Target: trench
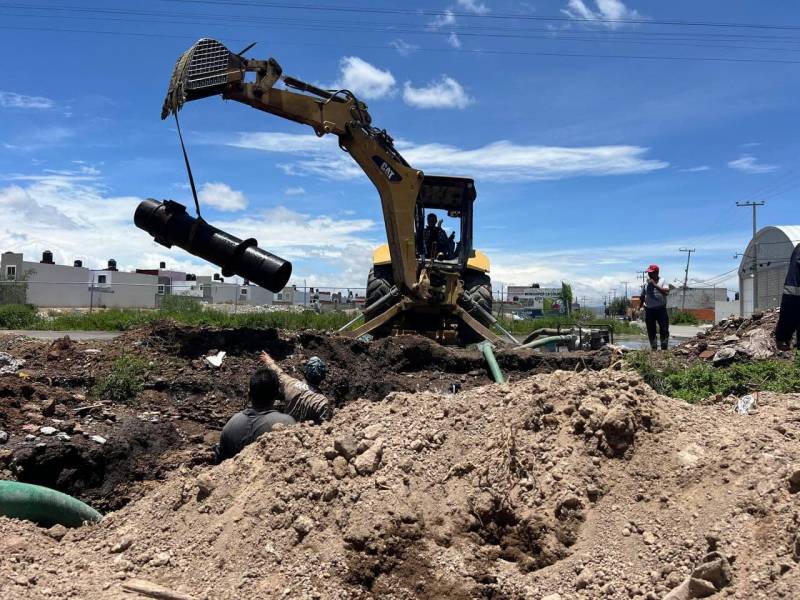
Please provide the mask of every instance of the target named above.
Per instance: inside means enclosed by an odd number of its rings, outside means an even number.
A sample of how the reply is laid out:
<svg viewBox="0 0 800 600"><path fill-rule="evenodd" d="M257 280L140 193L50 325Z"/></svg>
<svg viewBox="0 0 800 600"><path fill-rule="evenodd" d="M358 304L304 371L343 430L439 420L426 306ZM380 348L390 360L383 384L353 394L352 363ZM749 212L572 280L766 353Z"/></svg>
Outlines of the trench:
<svg viewBox="0 0 800 600"><path fill-rule="evenodd" d="M272 329L224 329L185 326L164 322L126 333L110 341L85 343L62 339L49 344L0 338L0 348L26 360L24 381L15 375L0 376L0 428L11 434L8 442L0 447L0 467L3 477L50 487L72 495L105 512L120 509L180 465L211 463L211 448L227 418L244 406L249 376L258 366L257 353L266 349L287 372L298 375L306 359L315 354L329 365L329 374L320 389L338 406L360 399L379 401L392 391L450 393L492 383L483 356L475 349L444 347L428 339L409 335L363 342L316 331L282 332ZM610 364L610 352L542 353L526 350L497 353L498 362L510 381L532 374L564 370L602 369ZM112 403L94 397L92 387L112 370L114 361L125 354L139 356L148 362L140 393L131 401ZM22 427L51 423L69 436L68 440L27 433ZM222 350L228 353L221 368L215 369L204 363L204 356ZM97 443L88 434L103 436L105 443Z"/></svg>

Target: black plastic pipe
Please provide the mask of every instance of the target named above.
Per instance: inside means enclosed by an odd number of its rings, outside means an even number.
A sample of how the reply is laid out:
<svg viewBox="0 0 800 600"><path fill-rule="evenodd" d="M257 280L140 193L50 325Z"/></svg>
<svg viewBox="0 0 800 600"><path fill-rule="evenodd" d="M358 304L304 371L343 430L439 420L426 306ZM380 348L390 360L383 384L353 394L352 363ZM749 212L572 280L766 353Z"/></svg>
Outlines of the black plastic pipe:
<svg viewBox="0 0 800 600"><path fill-rule="evenodd" d="M169 248L175 245L194 255L221 267L223 276L237 275L273 292L279 292L285 287L291 275L292 267L291 263L258 247L258 242L252 238L241 240L209 224L200 218L193 217L188 214L184 205L170 200L161 202L153 199L148 199L141 202L135 211L134 220L136 226L150 234L159 243Z"/></svg>

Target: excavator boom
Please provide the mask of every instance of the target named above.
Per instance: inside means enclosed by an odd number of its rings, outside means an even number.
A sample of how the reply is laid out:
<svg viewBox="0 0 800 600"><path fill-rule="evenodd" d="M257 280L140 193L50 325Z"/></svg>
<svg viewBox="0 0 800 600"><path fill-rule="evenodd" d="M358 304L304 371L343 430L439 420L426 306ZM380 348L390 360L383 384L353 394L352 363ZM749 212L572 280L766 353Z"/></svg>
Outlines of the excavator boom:
<svg viewBox="0 0 800 600"><path fill-rule="evenodd" d="M384 325L402 312L413 309L436 310L444 307L483 338L496 342L500 339L487 328L497 321L473 302L464 291L458 271L452 268L442 275L419 263L417 258L421 231L418 219L418 199L434 193L443 193L433 181L441 183L447 178L431 178L426 187L423 172L409 165L395 147L392 138L383 130L374 127L366 105L348 90L325 90L292 77L285 76L276 59L252 60L233 53L216 40L203 38L178 58L162 109L162 119L178 112L186 102L217 95L310 127L319 136L330 134L337 136L340 148L350 154L376 187L381 200L391 264L392 288L380 302L386 309L354 331L352 335L361 335ZM458 186L473 185L471 180L462 180Z"/></svg>

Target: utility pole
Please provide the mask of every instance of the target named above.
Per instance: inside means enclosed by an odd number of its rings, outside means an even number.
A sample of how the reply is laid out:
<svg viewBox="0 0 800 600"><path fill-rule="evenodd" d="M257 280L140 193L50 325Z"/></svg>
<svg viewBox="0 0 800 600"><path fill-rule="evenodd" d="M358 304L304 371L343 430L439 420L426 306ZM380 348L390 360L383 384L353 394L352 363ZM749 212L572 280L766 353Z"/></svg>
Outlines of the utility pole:
<svg viewBox="0 0 800 600"><path fill-rule="evenodd" d="M685 248L680 248L679 251L682 252L687 252L687 261L685 271L685 277L684 281L683 290L682 304L681 311L685 310L685 304L688 279L689 266L690 262L691 254L697 250L693 249Z"/></svg>
<svg viewBox="0 0 800 600"><path fill-rule="evenodd" d="M624 295L626 302L628 298L628 286L629 282L627 281L621 281L620 284L623 285L624 285Z"/></svg>
<svg viewBox="0 0 800 600"><path fill-rule="evenodd" d="M753 255L753 312L757 311L758 295L758 246L756 242L757 222L757 216L756 212L758 206L762 206L766 203L764 201L756 202L751 201L745 202L740 202L736 202L737 207L752 207L752 233Z"/></svg>

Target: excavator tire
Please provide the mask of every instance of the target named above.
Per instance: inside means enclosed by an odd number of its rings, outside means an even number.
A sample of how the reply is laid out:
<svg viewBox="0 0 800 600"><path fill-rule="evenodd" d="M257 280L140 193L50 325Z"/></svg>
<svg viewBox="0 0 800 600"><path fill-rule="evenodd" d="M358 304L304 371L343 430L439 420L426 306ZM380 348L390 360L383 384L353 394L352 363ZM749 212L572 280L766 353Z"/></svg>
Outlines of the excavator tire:
<svg viewBox="0 0 800 600"><path fill-rule="evenodd" d="M393 284L393 279L392 270L390 265L381 265L373 267L370 271L368 276L364 312L365 321L369 321L383 311L389 308L391 304L386 304L377 311L371 310L371 306L375 304L389 292Z"/></svg>
<svg viewBox="0 0 800 600"><path fill-rule="evenodd" d="M472 271L467 271L464 275L463 284L466 295L470 297L474 303L478 304L485 311L490 315L492 314L493 299L492 294L491 280L488 274ZM458 327L458 337L460 345L466 345L479 342L483 340L483 338L463 322L459 322ZM481 323L488 327L491 323L477 312L471 315Z"/></svg>

